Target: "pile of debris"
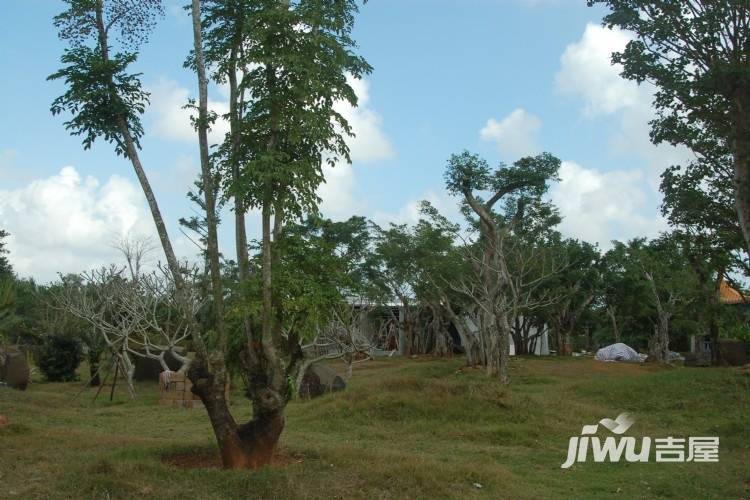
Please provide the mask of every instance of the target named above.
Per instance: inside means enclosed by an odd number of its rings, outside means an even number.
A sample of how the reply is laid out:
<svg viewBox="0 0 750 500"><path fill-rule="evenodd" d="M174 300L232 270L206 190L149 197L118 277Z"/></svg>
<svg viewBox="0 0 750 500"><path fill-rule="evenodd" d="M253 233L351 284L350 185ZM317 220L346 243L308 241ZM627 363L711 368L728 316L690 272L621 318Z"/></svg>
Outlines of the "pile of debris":
<svg viewBox="0 0 750 500"><path fill-rule="evenodd" d="M646 357L645 355L640 354L624 343L616 343L602 348L597 351L595 357L596 361L613 362L617 361L624 362L641 363L645 361Z"/></svg>

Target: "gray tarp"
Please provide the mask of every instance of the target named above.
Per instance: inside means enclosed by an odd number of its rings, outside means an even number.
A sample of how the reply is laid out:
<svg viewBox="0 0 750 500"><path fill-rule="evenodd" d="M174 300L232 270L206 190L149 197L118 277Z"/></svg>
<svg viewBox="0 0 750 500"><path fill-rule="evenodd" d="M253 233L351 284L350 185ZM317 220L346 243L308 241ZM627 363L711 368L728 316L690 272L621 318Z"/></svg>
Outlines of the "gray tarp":
<svg viewBox="0 0 750 500"><path fill-rule="evenodd" d="M602 348L598 350L594 358L599 361L612 361L635 362L642 362L643 358L635 350L623 343L616 343Z"/></svg>

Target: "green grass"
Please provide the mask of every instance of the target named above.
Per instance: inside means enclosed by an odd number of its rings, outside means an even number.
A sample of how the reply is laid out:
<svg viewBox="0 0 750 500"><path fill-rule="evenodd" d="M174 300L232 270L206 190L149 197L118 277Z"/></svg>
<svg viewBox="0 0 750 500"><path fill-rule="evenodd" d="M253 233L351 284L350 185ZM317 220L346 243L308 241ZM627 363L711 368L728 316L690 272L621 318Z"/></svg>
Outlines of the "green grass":
<svg viewBox="0 0 750 500"><path fill-rule="evenodd" d="M25 392L0 390L0 413L8 416L12 425L0 431L0 498L569 498L750 498L750 372L736 369L695 369L596 363L589 359L513 358L511 369L513 383L508 388L486 378L480 370L462 368L462 360L422 359L380 360L359 365L346 391L310 401L293 401L289 407L281 446L287 462L254 471L226 471L216 468L182 469L164 462L163 457L180 453L215 454L215 447L204 409L186 410L158 406L155 383L138 386L139 399L131 403L122 387L111 404L105 392L92 404L93 390L72 401L80 385L35 383ZM630 432L637 436L720 436L720 463L646 464L577 464L567 470L561 469L570 436L579 434L581 426L627 411L637 420ZM237 394L234 399L234 413L247 418L250 406Z"/></svg>

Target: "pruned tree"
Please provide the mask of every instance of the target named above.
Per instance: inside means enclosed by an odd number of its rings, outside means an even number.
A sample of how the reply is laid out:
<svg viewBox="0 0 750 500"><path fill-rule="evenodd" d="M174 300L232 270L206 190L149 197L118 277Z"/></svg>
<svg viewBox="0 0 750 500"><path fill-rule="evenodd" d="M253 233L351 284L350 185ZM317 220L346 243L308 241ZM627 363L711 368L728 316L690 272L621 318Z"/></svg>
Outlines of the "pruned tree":
<svg viewBox="0 0 750 500"><path fill-rule="evenodd" d="M81 274L81 286L62 286L51 291L58 308L86 322L106 344L108 353L118 360L125 371L125 375L131 386L135 368L133 356L157 360L165 372L169 370L165 357L167 353L182 363L181 373L188 370L190 363L185 344L190 335L188 318L194 317L202 305L202 300L197 293L191 294L191 309L187 311L180 310L184 303L178 298L171 272L162 266L153 271L128 276L125 266L110 265Z"/></svg>
<svg viewBox="0 0 750 500"><path fill-rule="evenodd" d="M539 199L547 190L549 181L556 179L560 161L548 153L533 157L522 158L509 167L502 164L492 172L486 161L466 151L449 159L445 175L447 188L450 193L462 196L466 213L473 213L477 218L479 254L475 254L475 273L478 278L465 285L467 295L473 297L479 310L479 322L477 326L486 344L486 365L488 375L497 377L504 383L509 383L508 370L511 323L512 279L505 250L505 242L523 219L525 208L529 201ZM493 210L502 199L505 203L506 210L499 216ZM490 196L486 201L478 194L489 190Z"/></svg>
<svg viewBox="0 0 750 500"><path fill-rule="evenodd" d="M342 301L331 309L332 315L331 319L319 329L318 333L311 342L303 345L303 350L310 353L302 363L298 374L296 387L300 387L303 378L309 366L315 363L327 360L341 359L346 365L346 380L352 376L352 370L355 363L372 359L375 346L374 339L367 334L368 315L372 312L372 304L363 297L350 297L348 301Z"/></svg>

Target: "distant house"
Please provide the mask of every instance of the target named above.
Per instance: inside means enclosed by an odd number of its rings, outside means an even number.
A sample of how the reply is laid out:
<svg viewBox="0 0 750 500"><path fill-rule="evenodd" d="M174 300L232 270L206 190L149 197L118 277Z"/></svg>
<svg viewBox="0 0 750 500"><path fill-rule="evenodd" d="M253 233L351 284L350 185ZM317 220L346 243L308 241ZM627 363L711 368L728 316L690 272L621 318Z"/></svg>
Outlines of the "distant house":
<svg viewBox="0 0 750 500"><path fill-rule="evenodd" d="M723 338L719 340L719 356L723 362L732 365L740 365L747 362L747 358L746 354L747 348L744 342L740 340ZM707 366L710 364L711 354L714 348L712 339L710 335L692 335L690 341L690 350L693 355L693 363L697 365L702 365ZM741 307L750 311L750 297L744 295L734 288L729 285L725 280L721 280L719 287L719 303L725 305L737 307Z"/></svg>
<svg viewBox="0 0 750 500"><path fill-rule="evenodd" d="M750 297L743 296L740 292L730 286L726 281L722 279L719 289L719 301L721 304L732 305L748 305L750 302Z"/></svg>

